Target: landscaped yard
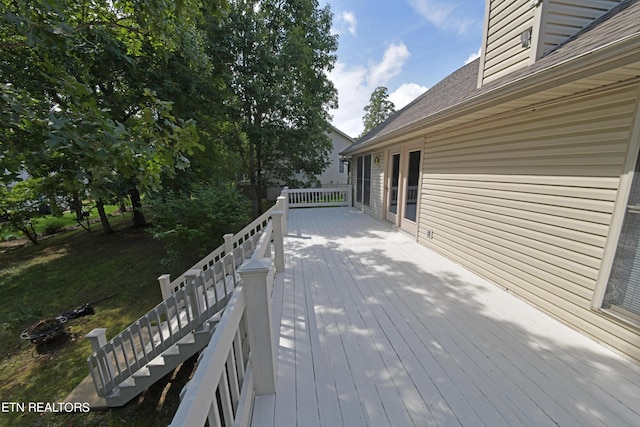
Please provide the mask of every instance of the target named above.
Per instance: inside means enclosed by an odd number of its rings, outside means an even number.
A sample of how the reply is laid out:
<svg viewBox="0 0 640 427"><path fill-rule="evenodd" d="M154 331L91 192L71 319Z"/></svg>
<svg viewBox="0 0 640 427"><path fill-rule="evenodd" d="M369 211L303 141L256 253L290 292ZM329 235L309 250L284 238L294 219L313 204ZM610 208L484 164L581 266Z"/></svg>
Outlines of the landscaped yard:
<svg viewBox="0 0 640 427"><path fill-rule="evenodd" d="M162 244L144 230L132 229L129 214L110 219L116 233L108 236L102 235L99 223L88 233L81 229L56 235L36 245L25 246L0 255L0 402L40 402L49 403L62 402L66 397L88 373L86 359L90 352L90 345L83 337L94 328L107 327L107 338L112 337L160 302L161 294L156 278L163 273L177 274L186 269L179 266L170 272L160 261L164 255ZM102 413L74 414L0 413L0 426L33 425L107 425L111 426L150 425L163 425L169 422L178 403L178 394L193 366L191 361L174 373L175 378L170 378L157 384L127 406ZM34 345L19 338L21 331L40 319L52 317L87 303L114 295L96 304L94 315L71 320L67 323L68 341L39 352Z"/></svg>

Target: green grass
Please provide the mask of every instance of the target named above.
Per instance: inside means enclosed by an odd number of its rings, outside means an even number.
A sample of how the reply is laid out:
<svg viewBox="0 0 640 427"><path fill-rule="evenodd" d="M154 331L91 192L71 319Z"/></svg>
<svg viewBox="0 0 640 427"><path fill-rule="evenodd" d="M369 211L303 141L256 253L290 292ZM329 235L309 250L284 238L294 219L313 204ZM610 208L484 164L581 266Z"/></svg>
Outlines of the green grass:
<svg viewBox="0 0 640 427"><path fill-rule="evenodd" d="M111 338L160 302L161 296L157 278L160 274L171 273L174 277L188 266L170 271L160 263L164 253L161 243L153 239L147 231L130 228L131 218L127 215L110 219L117 233L103 236L98 223L91 234L81 229L58 234L35 245L26 246L0 255L0 402L61 402L88 373L86 359L91 352L89 342L82 337L95 328L107 328L107 337ZM32 426L103 425L107 426L154 425L167 425L177 407L179 387L172 384L179 382L177 378L153 387L125 407L101 413L81 414L16 414L0 413L0 426ZM41 354L36 354L34 345L19 338L20 332L37 320L49 317L118 292L115 296L95 305L96 315L70 320L67 324L70 340ZM186 368L177 373L178 377L185 375L190 370Z"/></svg>
<svg viewBox="0 0 640 427"><path fill-rule="evenodd" d="M78 226L75 215L75 213L67 212L60 216L47 215L40 217L35 220L35 229L39 238L46 234L46 229L52 227L59 229ZM0 241L6 240L10 240L23 237L21 232L15 231L10 231L5 228L0 228ZM89 214L88 220L91 222L90 228L93 229L99 230L101 226L98 221L99 217L98 211L95 207L88 210ZM111 215L119 209L119 206L109 205L104 207L107 215ZM86 226L87 220L85 219L82 224Z"/></svg>
<svg viewBox="0 0 640 427"><path fill-rule="evenodd" d="M47 215L37 219L35 226L38 235L44 234L45 229L52 224L60 224L60 226L64 228L77 225L75 213L67 212L60 216ZM93 221L99 219L98 209L92 208L88 210L89 214L88 220ZM117 206L110 205L105 207L105 211L107 215L111 215L120 208ZM91 228L99 229L100 225L99 223L97 224L91 224ZM86 220L82 223L86 225Z"/></svg>

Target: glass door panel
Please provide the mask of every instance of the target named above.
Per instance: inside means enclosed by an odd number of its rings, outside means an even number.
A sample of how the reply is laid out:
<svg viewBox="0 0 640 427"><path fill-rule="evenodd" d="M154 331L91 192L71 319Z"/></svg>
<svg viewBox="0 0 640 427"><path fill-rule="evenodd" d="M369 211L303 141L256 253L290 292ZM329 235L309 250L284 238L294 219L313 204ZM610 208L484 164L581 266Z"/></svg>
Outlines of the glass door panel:
<svg viewBox="0 0 640 427"><path fill-rule="evenodd" d="M391 163L391 172L389 190L389 195L388 199L389 201L388 212L394 215L397 215L398 211L399 185L400 181L400 153L392 154Z"/></svg>
<svg viewBox="0 0 640 427"><path fill-rule="evenodd" d="M407 182L405 198L404 218L412 222L416 222L417 216L418 192L420 176L420 165L421 151L410 151L408 161L406 177L407 175Z"/></svg>

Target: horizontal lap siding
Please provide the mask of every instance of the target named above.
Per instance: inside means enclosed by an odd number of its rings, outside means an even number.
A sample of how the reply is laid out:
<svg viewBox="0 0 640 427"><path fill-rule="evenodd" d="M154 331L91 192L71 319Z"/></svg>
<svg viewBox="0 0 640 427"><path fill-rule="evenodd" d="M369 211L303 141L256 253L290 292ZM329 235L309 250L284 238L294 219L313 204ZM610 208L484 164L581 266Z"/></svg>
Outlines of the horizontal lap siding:
<svg viewBox="0 0 640 427"><path fill-rule="evenodd" d="M483 83L493 80L507 73L527 65L530 57L530 49L522 47L520 36L523 31L533 26L534 18L534 10L531 6L531 0L508 1L491 1L490 6L488 26L486 35L483 77Z"/></svg>
<svg viewBox="0 0 640 427"><path fill-rule="evenodd" d="M544 3L544 18L540 43L541 54L545 54L589 24L612 8L619 4L621 0L565 0L559 1L555 0L551 0Z"/></svg>
<svg viewBox="0 0 640 427"><path fill-rule="evenodd" d="M605 95L594 95L559 103L426 139L421 199L419 241L510 290L580 330L640 359L640 340L636 332L608 320L589 309L602 259L620 176L628 147L637 91L634 87L617 90ZM434 231L430 239L427 230Z"/></svg>

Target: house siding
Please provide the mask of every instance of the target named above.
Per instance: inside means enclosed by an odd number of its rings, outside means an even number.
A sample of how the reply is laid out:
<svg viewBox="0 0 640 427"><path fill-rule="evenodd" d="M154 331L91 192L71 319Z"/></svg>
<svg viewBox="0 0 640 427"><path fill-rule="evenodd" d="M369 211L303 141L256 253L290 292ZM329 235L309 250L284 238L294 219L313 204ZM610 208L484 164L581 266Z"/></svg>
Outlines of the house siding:
<svg viewBox="0 0 640 427"><path fill-rule="evenodd" d="M621 2L621 0L548 0L543 2L543 6L540 32L537 51L537 58L539 58L570 37Z"/></svg>
<svg viewBox="0 0 640 427"><path fill-rule="evenodd" d="M362 210L368 214L377 218L382 219L384 214L384 209L383 205L384 201L384 176L385 166L384 152L382 151L363 153L363 155L371 154L372 161L371 166L371 197L370 206L365 205L354 200L354 207ZM375 159L379 158L379 164L376 164Z"/></svg>
<svg viewBox="0 0 640 427"><path fill-rule="evenodd" d="M531 5L531 0L490 0L488 4L488 18L486 24L483 51L480 84L486 83L529 64L531 48L523 48L520 37L523 32L534 25L535 9Z"/></svg>
<svg viewBox="0 0 640 427"><path fill-rule="evenodd" d="M630 356L640 360L640 344L637 331L592 310L591 304L603 256L623 167L629 146L633 118L638 101L638 86L633 86L572 99L435 135L427 135L424 156L418 241L511 291L563 321Z"/></svg>
<svg viewBox="0 0 640 427"><path fill-rule="evenodd" d="M487 0L488 15L485 19L485 25L480 73L478 82L480 86L531 64L577 33L618 4L623 0L546 0L535 6L531 0ZM531 47L524 47L520 37L523 31L532 28Z"/></svg>
<svg viewBox="0 0 640 427"><path fill-rule="evenodd" d="M343 172L340 172L340 153L347 148L353 143L353 140L347 138L335 131L327 133L332 141L332 150L329 155L330 163L323 173L318 176L318 181L322 187L337 187L347 185L348 179L348 172L346 167L343 168Z"/></svg>

